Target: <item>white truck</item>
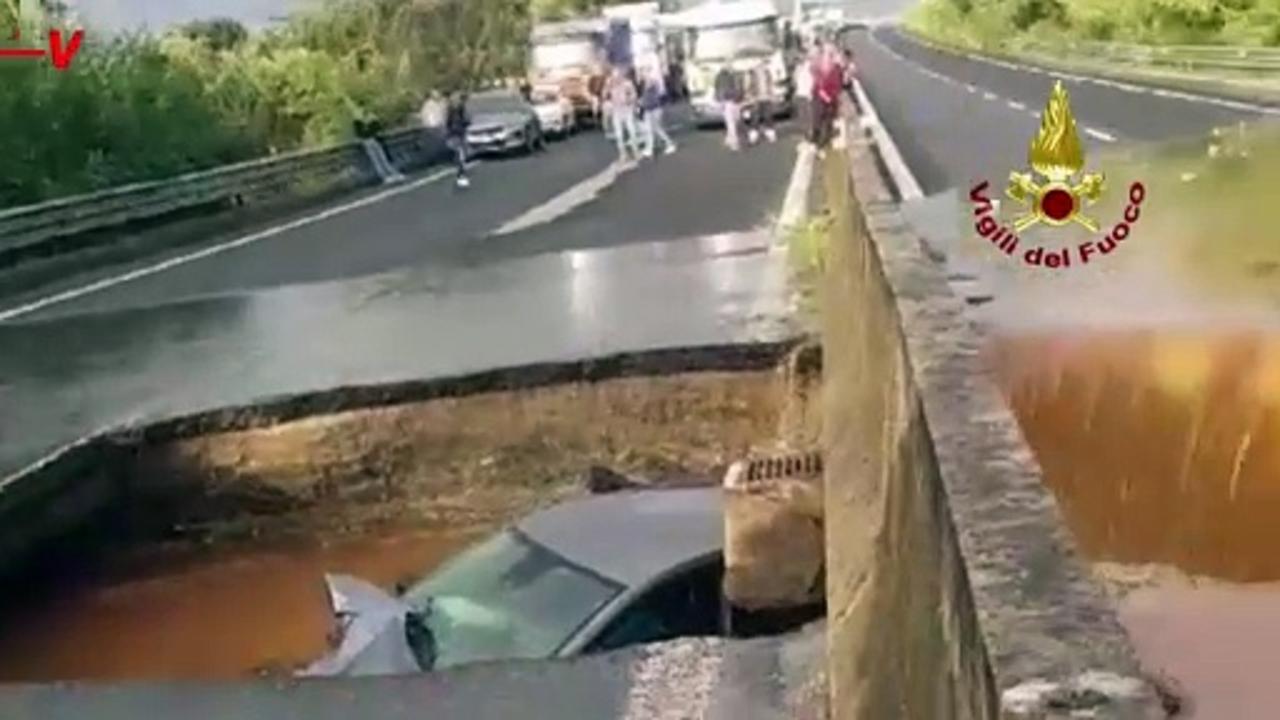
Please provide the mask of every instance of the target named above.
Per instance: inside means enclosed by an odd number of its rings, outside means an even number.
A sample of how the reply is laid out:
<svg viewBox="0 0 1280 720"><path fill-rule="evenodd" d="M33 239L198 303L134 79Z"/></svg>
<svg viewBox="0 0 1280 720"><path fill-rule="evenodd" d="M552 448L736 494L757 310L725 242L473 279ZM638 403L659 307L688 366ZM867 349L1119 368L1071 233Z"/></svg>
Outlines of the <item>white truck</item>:
<svg viewBox="0 0 1280 720"><path fill-rule="evenodd" d="M669 21L681 27L686 34L685 77L692 107L699 125L710 125L723 122L722 108L715 96L715 79L721 69L727 67L733 72L747 73L764 64L772 76L774 93L770 104L776 114L788 115L794 110L794 84L787 56L787 45L781 21L781 14L773 0L712 0L670 17Z"/></svg>
<svg viewBox="0 0 1280 720"><path fill-rule="evenodd" d="M540 94L556 94L568 100L573 106L579 122L586 123L597 121L599 114L599 92L603 84L606 70L604 52L605 24L597 18L544 24L534 26L531 39L528 82L533 92Z"/></svg>
<svg viewBox="0 0 1280 720"><path fill-rule="evenodd" d="M603 7L601 12L606 21L625 21L629 23L631 32L631 48L634 67L639 72L646 73L656 67L666 78L669 73L669 68L665 35L659 21L660 7L659 2L642 2L616 5Z"/></svg>

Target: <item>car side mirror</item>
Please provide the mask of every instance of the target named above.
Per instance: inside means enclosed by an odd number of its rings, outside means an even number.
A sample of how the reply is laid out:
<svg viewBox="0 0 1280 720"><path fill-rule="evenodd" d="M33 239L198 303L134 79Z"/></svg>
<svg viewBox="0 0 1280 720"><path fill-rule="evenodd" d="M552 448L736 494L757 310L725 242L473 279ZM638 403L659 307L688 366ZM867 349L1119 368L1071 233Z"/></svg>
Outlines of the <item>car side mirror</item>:
<svg viewBox="0 0 1280 720"><path fill-rule="evenodd" d="M429 612L407 611L404 618L406 641L417 663L422 670L429 672L434 668L438 658L438 648L434 634L427 622Z"/></svg>

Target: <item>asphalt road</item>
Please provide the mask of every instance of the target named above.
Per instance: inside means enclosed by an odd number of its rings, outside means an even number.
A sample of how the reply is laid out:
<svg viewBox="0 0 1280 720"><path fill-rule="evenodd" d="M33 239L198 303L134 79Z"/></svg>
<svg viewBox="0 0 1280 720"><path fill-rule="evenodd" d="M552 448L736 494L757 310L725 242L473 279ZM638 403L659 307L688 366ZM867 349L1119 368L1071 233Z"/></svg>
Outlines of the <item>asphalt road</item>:
<svg viewBox="0 0 1280 720"><path fill-rule="evenodd" d="M97 281L107 285L0 323L0 478L60 447L103 429L328 387L419 379L526 364L677 346L778 339L789 334L784 262L769 252L770 237L759 232L778 211L794 165L797 137L787 130L778 142L731 154L715 132L677 131L681 151L618 172L613 145L597 133L582 134L537 157L486 161L474 169L472 188L458 192L447 178L394 190L378 201L125 282L112 284L123 272L154 269L157 258L70 281L59 291Z"/></svg>
<svg viewBox="0 0 1280 720"><path fill-rule="evenodd" d="M1052 74L1027 68L1017 69L940 52L914 42L892 27L883 27L851 37L864 88L926 195L969 186L976 180L990 178L1003 182L1010 171L1025 166L1027 147L1039 127L1039 113L1043 110L1056 77ZM1095 153L1121 144L1166 141L1265 117L1261 112L1233 108L1155 90L1135 91L1107 81L1063 78L1087 153Z"/></svg>

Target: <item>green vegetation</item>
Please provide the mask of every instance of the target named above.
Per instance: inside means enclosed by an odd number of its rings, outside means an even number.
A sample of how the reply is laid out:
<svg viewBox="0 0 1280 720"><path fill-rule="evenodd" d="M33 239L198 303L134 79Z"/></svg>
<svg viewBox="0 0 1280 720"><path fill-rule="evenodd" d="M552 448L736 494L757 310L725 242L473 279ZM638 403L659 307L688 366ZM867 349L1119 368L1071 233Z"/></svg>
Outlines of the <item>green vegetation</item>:
<svg viewBox="0 0 1280 720"><path fill-rule="evenodd" d="M1280 0L922 0L910 17L908 25L925 36L977 49L994 50L1016 45L1020 39L1052 40L1061 39L1112 41L1152 44L1227 44L1280 46Z"/></svg>
<svg viewBox="0 0 1280 720"><path fill-rule="evenodd" d="M150 180L269 154L349 139L355 119L378 119L388 126L402 125L430 88L451 89L517 73L523 68L530 18L529 0L318 0L316 5L270 33L250 34L234 21L218 20L192 24L161 36L102 37L89 29L85 47L68 72L56 72L46 63L4 63L0 68L0 208L137 181ZM56 9L45 19L34 19L23 38L44 37L46 28L59 22ZM0 0L1 21L17 9L11 0Z"/></svg>
<svg viewBox="0 0 1280 720"><path fill-rule="evenodd" d="M786 243L793 280L799 296L800 311L806 316L813 317L817 315L820 283L824 274L833 224L833 218L829 211L810 218L802 224L786 230Z"/></svg>

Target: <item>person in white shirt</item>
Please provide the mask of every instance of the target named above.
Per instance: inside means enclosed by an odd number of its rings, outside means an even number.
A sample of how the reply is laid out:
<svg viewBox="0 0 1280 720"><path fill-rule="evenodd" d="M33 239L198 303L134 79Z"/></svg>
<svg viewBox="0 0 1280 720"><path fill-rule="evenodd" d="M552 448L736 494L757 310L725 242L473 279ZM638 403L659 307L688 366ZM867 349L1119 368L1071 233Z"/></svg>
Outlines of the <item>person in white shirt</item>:
<svg viewBox="0 0 1280 720"><path fill-rule="evenodd" d="M421 121L424 128L433 129L441 128L445 124L446 104L439 91L434 90L429 93L422 106L420 112Z"/></svg>

